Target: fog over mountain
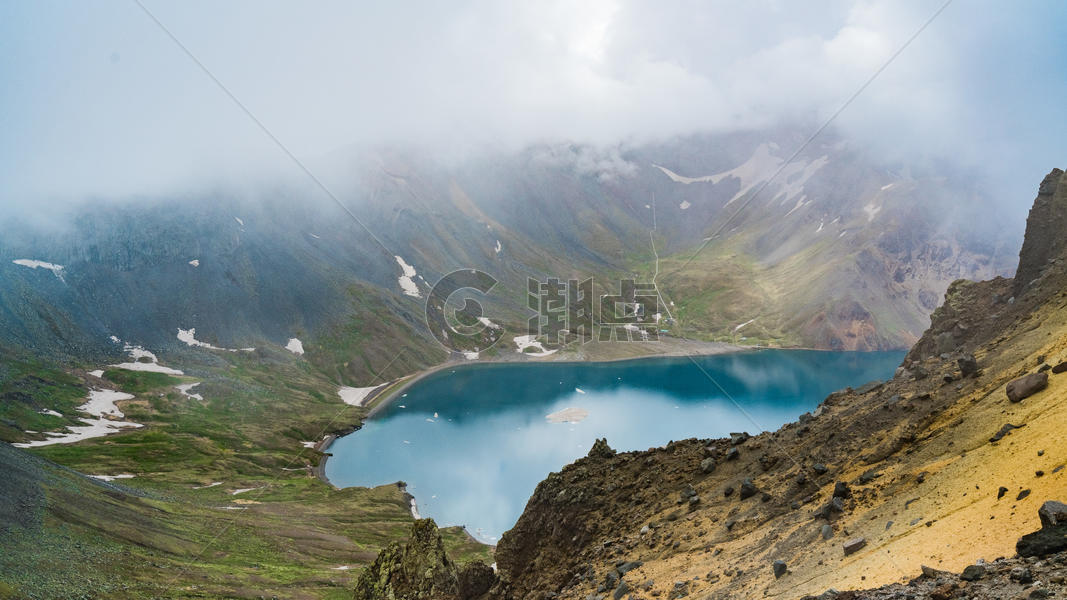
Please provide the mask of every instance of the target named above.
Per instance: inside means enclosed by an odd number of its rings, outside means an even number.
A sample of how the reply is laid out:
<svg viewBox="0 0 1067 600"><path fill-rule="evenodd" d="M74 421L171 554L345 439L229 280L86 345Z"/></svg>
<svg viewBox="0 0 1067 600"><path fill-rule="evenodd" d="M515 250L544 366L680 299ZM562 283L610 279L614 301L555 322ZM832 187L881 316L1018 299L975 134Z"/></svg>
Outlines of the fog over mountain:
<svg viewBox="0 0 1067 600"><path fill-rule="evenodd" d="M307 6L275 2L145 2L7 3L0 7L0 128L0 207L5 212L93 199L200 194L220 184L246 186L305 176L205 72L205 68L296 156L319 170L325 162L344 161L350 150L400 145L429 152L437 161L454 162L518 151L532 144L570 142L619 149L699 132L717 133L794 124L813 133L888 61L886 69L833 121L841 136L891 162L903 159L935 169L944 164L973 169L989 182L990 195L1023 209L1034 180L1063 158L1064 121L1051 113L1056 103L1031 100L1064 96L1062 35L1063 4L1034 1L1011 13L991 10L994 3L958 0L931 19L943 5L926 2L828 2L818 8L775 2L729 3L552 2L527 5L489 2L377 5L325 2Z"/></svg>

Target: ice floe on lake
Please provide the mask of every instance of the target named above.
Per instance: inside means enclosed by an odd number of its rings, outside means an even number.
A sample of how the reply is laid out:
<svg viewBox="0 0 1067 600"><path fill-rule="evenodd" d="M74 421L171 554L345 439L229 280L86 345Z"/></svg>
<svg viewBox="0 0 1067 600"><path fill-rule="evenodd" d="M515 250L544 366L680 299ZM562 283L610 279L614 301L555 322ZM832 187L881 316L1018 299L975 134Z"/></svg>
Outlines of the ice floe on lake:
<svg viewBox="0 0 1067 600"><path fill-rule="evenodd" d="M586 409L572 407L568 407L545 416L546 421L553 423L577 423L588 417L589 413Z"/></svg>

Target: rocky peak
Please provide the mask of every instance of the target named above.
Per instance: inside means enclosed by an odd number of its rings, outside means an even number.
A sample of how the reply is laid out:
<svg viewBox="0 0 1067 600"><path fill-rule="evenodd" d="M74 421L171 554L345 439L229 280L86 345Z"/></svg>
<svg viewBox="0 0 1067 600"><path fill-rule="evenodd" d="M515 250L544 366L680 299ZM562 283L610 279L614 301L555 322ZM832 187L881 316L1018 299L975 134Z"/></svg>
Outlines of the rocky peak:
<svg viewBox="0 0 1067 600"><path fill-rule="evenodd" d="M363 572L357 582L354 598L358 600L401 600L431 598L441 600L469 600L478 598L485 594L496 579L491 568L477 561L459 569L446 554L442 537L433 519L415 520L410 539L406 545L394 542L381 551L373 564Z"/></svg>
<svg viewBox="0 0 1067 600"><path fill-rule="evenodd" d="M1014 284L1013 289L1015 296L1020 296L1040 277L1042 273L1053 261L1064 260L1067 249L1067 183L1063 170L1054 169L1042 180L1037 197L1027 219L1026 231Z"/></svg>

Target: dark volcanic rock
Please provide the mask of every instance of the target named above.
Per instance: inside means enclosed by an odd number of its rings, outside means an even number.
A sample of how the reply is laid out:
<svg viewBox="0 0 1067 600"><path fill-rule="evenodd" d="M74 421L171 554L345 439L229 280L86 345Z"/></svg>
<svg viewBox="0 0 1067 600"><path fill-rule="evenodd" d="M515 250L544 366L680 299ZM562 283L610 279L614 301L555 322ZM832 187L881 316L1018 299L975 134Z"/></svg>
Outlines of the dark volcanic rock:
<svg viewBox="0 0 1067 600"><path fill-rule="evenodd" d="M744 500L753 496L757 494L758 491L752 480L750 478L746 478L743 482L740 487L740 499Z"/></svg>
<svg viewBox="0 0 1067 600"><path fill-rule="evenodd" d="M995 435L991 437L989 441L991 442L995 442L999 441L1008 434L1014 429L1024 428L1025 424L1021 425L1014 425L1009 423L1002 426Z"/></svg>
<svg viewBox="0 0 1067 600"><path fill-rule="evenodd" d="M977 361L973 355L967 355L957 359L957 363L963 376L966 377L972 376L978 374L979 368Z"/></svg>
<svg viewBox="0 0 1067 600"><path fill-rule="evenodd" d="M709 457L702 460L700 464L701 470L703 473L708 474L712 473L715 469L716 465L716 462L714 458Z"/></svg>
<svg viewBox="0 0 1067 600"><path fill-rule="evenodd" d="M1016 403L1045 389L1048 385L1048 374L1043 372L1030 374L1019 378L1012 381L1007 384L1006 391L1008 397L1011 402Z"/></svg>
<svg viewBox="0 0 1067 600"><path fill-rule="evenodd" d="M842 481L839 481L835 483L833 494L833 498L846 498L850 496L850 490L848 484Z"/></svg>
<svg viewBox="0 0 1067 600"><path fill-rule="evenodd" d="M1058 501L1046 501L1041 507L1038 512L1041 524L1043 528L1050 528L1063 525L1067 525L1067 505Z"/></svg>
<svg viewBox="0 0 1067 600"><path fill-rule="evenodd" d="M739 445L743 443L748 440L751 436L746 432L731 432L730 435L730 439L731 445Z"/></svg>
<svg viewBox="0 0 1067 600"><path fill-rule="evenodd" d="M787 573L788 569L787 565L784 561L780 560L775 560L772 565L772 570L776 579L780 578Z"/></svg>
<svg viewBox="0 0 1067 600"><path fill-rule="evenodd" d="M1054 374L1059 374L1067 371L1067 360L1052 367L1051 372Z"/></svg>
<svg viewBox="0 0 1067 600"><path fill-rule="evenodd" d="M608 445L606 438L597 438L588 455L589 457L610 458L616 455L616 451Z"/></svg>
<svg viewBox="0 0 1067 600"><path fill-rule="evenodd" d="M1067 199L1062 188L1067 181L1062 170L1054 169L1045 178L1040 186L1038 195L1028 216L1024 240L1020 253L1020 259L1014 282L1014 295L1019 298L1027 289L1031 282L1039 278L1051 259L1061 256L1064 252L1067 240L1063 235L1063 225L1067 220Z"/></svg>
<svg viewBox="0 0 1067 600"><path fill-rule="evenodd" d="M866 539L861 537L862 538L854 538L847 541L843 544L844 555L847 556L856 552L863 548L867 543Z"/></svg>
<svg viewBox="0 0 1067 600"><path fill-rule="evenodd" d="M1025 557L1035 556L1040 557L1059 552L1067 551L1067 525L1063 525L1044 529L1023 536L1017 541L1016 549L1019 555Z"/></svg>
<svg viewBox="0 0 1067 600"><path fill-rule="evenodd" d="M977 565L970 565L965 568L960 577L963 581L975 581L982 578L985 575L986 571L984 566L975 564Z"/></svg>

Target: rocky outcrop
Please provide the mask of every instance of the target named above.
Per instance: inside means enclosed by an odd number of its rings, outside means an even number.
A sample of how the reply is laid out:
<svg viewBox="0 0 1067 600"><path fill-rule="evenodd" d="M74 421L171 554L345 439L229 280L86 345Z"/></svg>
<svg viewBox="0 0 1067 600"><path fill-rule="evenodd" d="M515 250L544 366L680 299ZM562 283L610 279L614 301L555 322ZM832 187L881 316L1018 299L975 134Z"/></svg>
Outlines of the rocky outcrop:
<svg viewBox="0 0 1067 600"><path fill-rule="evenodd" d="M1019 297L1030 287L1037 284L1043 273L1049 265L1061 260L1067 245L1067 238L1064 234L1063 224L1067 222L1067 181L1062 170L1054 169L1045 178L1040 185L1038 195L1028 217L1025 237L1020 254L1020 259L1013 287L1014 296Z"/></svg>
<svg viewBox="0 0 1067 600"><path fill-rule="evenodd" d="M459 569L447 556L441 536L433 519L415 520L409 542L403 545L395 541L381 551L373 564L362 573L357 581L354 599L359 600L471 600L482 597L496 580L491 568L477 561Z"/></svg>

